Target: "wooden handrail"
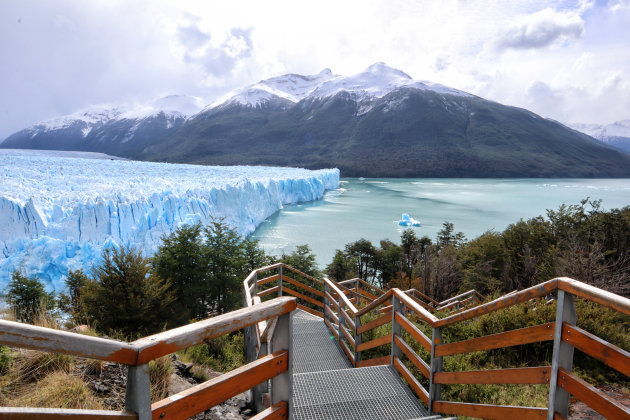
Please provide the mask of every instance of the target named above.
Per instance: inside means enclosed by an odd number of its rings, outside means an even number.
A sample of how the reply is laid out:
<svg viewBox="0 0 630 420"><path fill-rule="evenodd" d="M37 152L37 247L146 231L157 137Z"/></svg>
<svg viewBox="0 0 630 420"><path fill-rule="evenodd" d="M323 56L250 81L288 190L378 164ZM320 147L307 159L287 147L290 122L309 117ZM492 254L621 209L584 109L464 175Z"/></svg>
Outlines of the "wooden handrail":
<svg viewBox="0 0 630 420"><path fill-rule="evenodd" d="M513 330L454 343L442 343L440 334L434 342L408 319L424 322L429 327L436 330L558 292L567 293L595 302L624 314L630 315L630 300L568 278L556 278L521 291L515 291L491 301L469 308L465 307L486 299L474 289L439 302L414 289L403 291L393 288L385 292L358 278L336 283L325 277L321 283L327 287L325 293L314 293L314 288L290 278L286 281L313 293L327 302L324 308L324 321L353 365L361 367L392 363L420 398L428 402L430 409L438 412L494 418L540 418L546 415L547 409L527 407L509 407L441 401L428 392L403 364L400 357L406 356L434 386L442 384L463 384L546 383L557 378L555 367L516 368L487 371L443 372L434 370L400 337L401 328L411 334L435 359L456 354L557 339L558 331L562 332L561 341L572 345L623 373L630 373L630 353L614 346L570 324L555 328L555 322ZM360 352L392 343L392 355L361 361ZM361 334L392 322L392 333L366 342L361 341ZM576 385L576 381L564 375L566 386L576 393L584 393L585 385ZM359 318L377 309L382 315L362 325ZM455 308L459 311L440 319L431 312ZM592 396L589 389L587 398L600 404L601 396ZM368 302L359 310L353 302ZM375 290L382 293L377 297L366 290ZM605 409L619 413L614 407ZM426 299L430 304L424 302L416 296ZM308 298L311 304L317 299ZM290 270L289 266L281 265Z"/></svg>

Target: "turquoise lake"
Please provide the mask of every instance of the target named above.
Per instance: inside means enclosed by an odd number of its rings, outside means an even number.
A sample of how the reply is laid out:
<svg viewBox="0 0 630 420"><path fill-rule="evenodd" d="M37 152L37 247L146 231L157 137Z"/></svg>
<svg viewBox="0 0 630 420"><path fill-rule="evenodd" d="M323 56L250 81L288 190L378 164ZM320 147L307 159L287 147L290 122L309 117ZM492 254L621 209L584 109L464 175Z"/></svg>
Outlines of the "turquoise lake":
<svg viewBox="0 0 630 420"><path fill-rule="evenodd" d="M444 221L452 222L456 230L464 233L469 240L489 230L501 231L518 220L546 214L546 209L557 209L562 204L578 204L583 198L602 199L602 208L609 209L630 205L630 179L362 179L346 178L341 180L339 189L327 192L322 200L286 207L261 224L252 235L268 253L276 255L294 250L296 245L308 244L316 255L319 266L323 268L331 261L336 249L343 249L346 243L365 238L378 245L380 240L387 238L397 243L405 227L397 225L402 213L407 213L413 218L420 221L422 226L413 228L419 236L428 236L434 240Z"/></svg>

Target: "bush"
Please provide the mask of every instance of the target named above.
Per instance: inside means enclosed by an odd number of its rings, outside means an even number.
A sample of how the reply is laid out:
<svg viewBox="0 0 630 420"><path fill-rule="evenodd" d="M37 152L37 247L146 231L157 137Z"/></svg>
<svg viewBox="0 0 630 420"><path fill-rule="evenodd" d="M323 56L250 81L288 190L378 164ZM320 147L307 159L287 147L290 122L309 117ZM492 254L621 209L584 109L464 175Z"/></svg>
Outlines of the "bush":
<svg viewBox="0 0 630 420"><path fill-rule="evenodd" d="M11 351L9 347L4 346L0 346L0 374L5 374L10 366L14 358L14 354Z"/></svg>

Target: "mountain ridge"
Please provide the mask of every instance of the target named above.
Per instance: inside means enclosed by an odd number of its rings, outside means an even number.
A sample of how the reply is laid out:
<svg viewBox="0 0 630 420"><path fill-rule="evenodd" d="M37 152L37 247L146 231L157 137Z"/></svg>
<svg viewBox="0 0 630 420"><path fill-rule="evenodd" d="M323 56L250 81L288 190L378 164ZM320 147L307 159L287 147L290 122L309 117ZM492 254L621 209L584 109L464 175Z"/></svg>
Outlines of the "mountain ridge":
<svg viewBox="0 0 630 420"><path fill-rule="evenodd" d="M166 116L147 129L141 140L122 141L131 128L120 122L96 130L100 137L89 134L91 142L84 150L102 152L137 159L183 163L237 165L241 164L299 166L311 169L337 166L345 176L388 177L630 177L630 156L606 146L587 135L524 109L507 106L446 86L415 80L405 73L381 63L375 63L362 72L351 76L337 75L327 69L315 75L306 76L291 74L264 80L234 91L194 114L168 124ZM33 142L22 134L4 143L0 147L29 145ZM65 147L62 139L49 142L57 147Z"/></svg>

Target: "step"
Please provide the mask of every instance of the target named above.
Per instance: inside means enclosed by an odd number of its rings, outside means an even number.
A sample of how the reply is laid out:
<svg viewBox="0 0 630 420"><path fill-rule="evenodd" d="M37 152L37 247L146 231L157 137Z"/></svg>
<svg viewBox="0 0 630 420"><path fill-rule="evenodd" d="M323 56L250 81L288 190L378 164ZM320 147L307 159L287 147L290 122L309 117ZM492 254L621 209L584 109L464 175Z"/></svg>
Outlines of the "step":
<svg viewBox="0 0 630 420"><path fill-rule="evenodd" d="M398 373L390 366L377 366L373 367L293 374L293 394L292 403L294 420L346 420L350 419L371 420L396 420L417 419L429 416L427 411L402 381Z"/></svg>

